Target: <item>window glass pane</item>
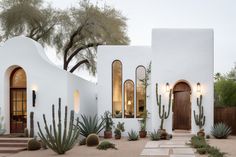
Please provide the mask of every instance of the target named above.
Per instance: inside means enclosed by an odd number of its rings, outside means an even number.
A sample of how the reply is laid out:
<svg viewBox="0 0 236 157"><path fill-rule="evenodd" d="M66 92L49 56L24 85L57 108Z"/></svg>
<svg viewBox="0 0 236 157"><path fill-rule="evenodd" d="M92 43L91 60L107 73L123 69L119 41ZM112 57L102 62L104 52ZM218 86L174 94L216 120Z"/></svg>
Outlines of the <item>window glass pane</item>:
<svg viewBox="0 0 236 157"><path fill-rule="evenodd" d="M24 70L20 68L21 69L16 70L12 75L11 78L12 76L11 81L11 87L14 88L26 88L26 75Z"/></svg>
<svg viewBox="0 0 236 157"><path fill-rule="evenodd" d="M113 117L118 118L122 118L122 65L120 61L114 61L112 64L112 113Z"/></svg>
<svg viewBox="0 0 236 157"><path fill-rule="evenodd" d="M74 93L74 109L75 113L78 113L79 111L80 97L79 92L76 90Z"/></svg>
<svg viewBox="0 0 236 157"><path fill-rule="evenodd" d="M145 108L146 108L146 97L145 80L146 71L145 67L141 66L139 66L136 70L136 80L137 78L136 83L136 109L137 109L136 113L136 117L141 117L143 113Z"/></svg>
<svg viewBox="0 0 236 157"><path fill-rule="evenodd" d="M127 82L126 80L124 84L124 88L125 104L125 118L134 118L134 85L133 81L129 80Z"/></svg>

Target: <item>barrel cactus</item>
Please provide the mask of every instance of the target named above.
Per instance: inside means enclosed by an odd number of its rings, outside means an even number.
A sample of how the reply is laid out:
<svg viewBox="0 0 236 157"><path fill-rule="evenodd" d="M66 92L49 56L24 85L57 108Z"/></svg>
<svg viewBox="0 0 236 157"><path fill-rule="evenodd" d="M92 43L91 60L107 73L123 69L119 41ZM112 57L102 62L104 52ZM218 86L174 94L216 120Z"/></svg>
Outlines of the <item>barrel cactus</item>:
<svg viewBox="0 0 236 157"><path fill-rule="evenodd" d="M87 146L97 146L99 143L99 138L97 134L91 134L86 138L86 142Z"/></svg>
<svg viewBox="0 0 236 157"><path fill-rule="evenodd" d="M35 139L30 139L28 142L27 149L30 150L37 150L41 149L41 143Z"/></svg>

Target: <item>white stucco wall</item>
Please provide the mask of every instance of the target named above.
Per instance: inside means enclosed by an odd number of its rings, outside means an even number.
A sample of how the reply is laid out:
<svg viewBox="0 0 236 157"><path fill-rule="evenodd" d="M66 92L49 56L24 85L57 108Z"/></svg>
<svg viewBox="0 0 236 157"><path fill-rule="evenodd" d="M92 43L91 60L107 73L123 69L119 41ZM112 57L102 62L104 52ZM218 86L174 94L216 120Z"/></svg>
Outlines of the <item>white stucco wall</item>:
<svg viewBox="0 0 236 157"><path fill-rule="evenodd" d="M197 82L200 82L201 84L203 99L203 104L206 118L206 122L205 127L206 133L210 133L210 129L213 124L213 84L214 50L214 43L213 30L209 29L154 29L152 32L152 85L152 103L153 107L152 122L153 129L160 127L160 121L158 121L158 111L156 106L155 87L155 83L158 82L160 87L159 91L163 96L163 104L167 105L167 101L168 95L165 91L165 85L168 81L171 87L179 80L186 80L190 85L192 89L191 102L192 112L191 121L192 129L192 133L196 133L198 131L198 127L196 126L194 121L193 110L199 111L196 104L196 97L197 95L196 90ZM172 113L168 119L169 120L165 120L164 125L168 132L172 132Z"/></svg>
<svg viewBox="0 0 236 157"><path fill-rule="evenodd" d="M67 105L71 108L73 108L73 95L74 89L77 89L83 97L81 97L80 102L80 107L82 112L88 114L92 113L96 113L96 97L95 93L96 89L95 84L89 82L58 68L51 63L50 63L45 54L41 45L30 39L25 37L18 37L8 40L0 49L0 64L1 62L0 71L0 105L2 109L2 114L5 118L7 133L9 133L9 92L9 77L11 72L16 66L20 66L25 70L27 78L27 117L28 115L27 124L27 128L29 128L29 116L31 111L33 111L35 116L34 117L35 129L37 133L37 127L36 122L40 121L42 125L42 113L46 114L48 122L51 120L51 105L54 104L57 106L59 97L63 98L62 99L62 106ZM36 106L32 108L32 89L36 90ZM91 110L87 111L86 106L90 106Z"/></svg>
<svg viewBox="0 0 236 157"><path fill-rule="evenodd" d="M98 55L97 53L98 61L97 67L98 77L98 115L101 116L106 111L112 112L112 62L115 60L121 60L123 68L122 80L122 84L123 98L124 98L124 84L125 80L130 79L134 82L134 87L136 83L135 77L135 73L137 66L142 65L146 67L150 64L150 55L151 51L150 47L142 46L100 46L98 49ZM139 130L139 126L138 119L134 118L114 118L115 126L119 122L125 122L125 127L126 131L124 135L132 129ZM149 119L147 125L148 131L151 126L151 119ZM151 110L148 98L147 103L147 110ZM134 103L136 106L136 97L134 97ZM121 101L124 109L124 99Z"/></svg>

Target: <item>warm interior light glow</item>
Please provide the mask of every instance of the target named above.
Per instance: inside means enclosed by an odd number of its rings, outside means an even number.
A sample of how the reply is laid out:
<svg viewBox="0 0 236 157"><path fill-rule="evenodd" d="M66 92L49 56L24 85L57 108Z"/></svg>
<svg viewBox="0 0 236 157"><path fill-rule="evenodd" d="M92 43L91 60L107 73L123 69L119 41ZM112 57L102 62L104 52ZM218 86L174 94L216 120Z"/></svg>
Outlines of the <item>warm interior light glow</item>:
<svg viewBox="0 0 236 157"><path fill-rule="evenodd" d="M129 105L131 105L131 101L129 99L128 104Z"/></svg>
<svg viewBox="0 0 236 157"><path fill-rule="evenodd" d="M77 91L75 91L73 97L74 95L74 109L75 113L78 113L79 111L80 97L79 91L75 90Z"/></svg>

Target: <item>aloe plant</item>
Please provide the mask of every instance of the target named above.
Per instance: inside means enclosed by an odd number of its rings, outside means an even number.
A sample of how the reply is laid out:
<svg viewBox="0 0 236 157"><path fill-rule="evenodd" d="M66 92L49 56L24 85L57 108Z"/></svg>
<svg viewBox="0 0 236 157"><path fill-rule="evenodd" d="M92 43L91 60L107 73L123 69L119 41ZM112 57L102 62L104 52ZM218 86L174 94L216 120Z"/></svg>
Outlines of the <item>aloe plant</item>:
<svg viewBox="0 0 236 157"><path fill-rule="evenodd" d="M161 135L160 132L159 132L155 130L152 132L151 131L150 138L152 141L157 141L161 139Z"/></svg>
<svg viewBox="0 0 236 157"><path fill-rule="evenodd" d="M80 134L85 137L86 137L90 134L94 133L97 134L101 132L104 128L104 121L103 119L99 120L96 114L94 117L83 115L81 115L81 117L82 121L77 121L79 122L79 126Z"/></svg>
<svg viewBox="0 0 236 157"><path fill-rule="evenodd" d="M45 127L44 126L45 130L44 133L42 130L39 122L37 122L39 130L39 132L38 134L41 139L43 142L45 144L51 149L55 152L59 154L63 154L67 151L73 148L73 147L77 140L79 136L78 121L78 117L76 125L74 125L74 112L75 111L71 110L70 115L69 127L67 127L68 123L67 122L67 113L68 108L66 105L65 107L64 126L62 126L61 113L61 100L59 97L58 114L58 122L56 125L55 114L55 107L56 106L52 105L52 125L48 125L45 114L43 114L43 118Z"/></svg>
<svg viewBox="0 0 236 157"><path fill-rule="evenodd" d="M138 133L133 130L132 129L129 133L128 131L128 140L130 141L134 141L138 140Z"/></svg>
<svg viewBox="0 0 236 157"><path fill-rule="evenodd" d="M211 130L211 134L216 138L221 139L226 139L231 133L232 132L231 127L230 127L223 123L218 123L214 125Z"/></svg>

